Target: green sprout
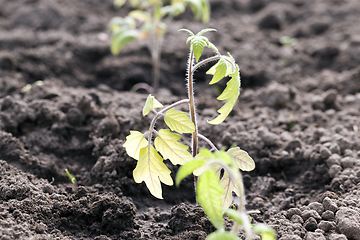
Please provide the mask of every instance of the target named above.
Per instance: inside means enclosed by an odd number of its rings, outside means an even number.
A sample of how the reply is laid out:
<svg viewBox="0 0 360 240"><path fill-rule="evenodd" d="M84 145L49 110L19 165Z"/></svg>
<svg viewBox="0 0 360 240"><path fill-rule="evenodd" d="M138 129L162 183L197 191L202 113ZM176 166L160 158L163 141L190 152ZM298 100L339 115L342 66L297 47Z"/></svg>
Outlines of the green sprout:
<svg viewBox="0 0 360 240"><path fill-rule="evenodd" d="M152 69L152 77L153 81L152 88L154 92L158 89L160 73L161 50L164 36L167 30L167 28L175 16L177 16L185 12L187 6L189 6L194 14L195 19L202 19L203 22L208 22L210 17L210 6L208 0L129 0L130 3L134 10L129 12L126 17L115 17L110 21L109 26L112 33L110 46L111 52L115 55L119 54L125 45L135 40L145 39L151 55ZM126 2L126 0L115 0L113 4L117 7L122 7ZM134 86L135 89L140 86Z"/></svg>
<svg viewBox="0 0 360 240"><path fill-rule="evenodd" d="M39 80L37 81L36 81L32 84L28 84L26 85L22 88L21 88L20 92L23 93L27 92L34 86L41 86L43 85L43 81Z"/></svg>
<svg viewBox="0 0 360 240"><path fill-rule="evenodd" d="M65 171L73 184L76 186L77 185L77 181L75 177L72 176L68 170L69 169L65 169Z"/></svg>
<svg viewBox="0 0 360 240"><path fill-rule="evenodd" d="M282 36L279 40L280 44L282 44L284 46L289 46L291 47L296 45L298 41L296 38L291 38L287 36Z"/></svg>

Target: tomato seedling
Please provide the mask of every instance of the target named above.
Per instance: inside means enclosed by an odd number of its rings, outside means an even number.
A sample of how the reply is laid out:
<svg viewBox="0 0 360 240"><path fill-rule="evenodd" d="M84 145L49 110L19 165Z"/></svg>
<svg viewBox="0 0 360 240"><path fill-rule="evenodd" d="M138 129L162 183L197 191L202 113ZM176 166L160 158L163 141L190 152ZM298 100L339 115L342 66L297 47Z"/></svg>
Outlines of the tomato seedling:
<svg viewBox="0 0 360 240"><path fill-rule="evenodd" d="M180 100L168 106L164 107L155 97L150 94L147 99L143 111L143 117L153 111L154 115L148 131L144 133L137 131L131 131L124 144L128 155L137 160L137 165L133 172L133 176L136 183L140 183L144 181L151 194L157 198L162 199L162 193L161 182L167 185L173 185L173 181L170 175L170 171L163 161L167 159L174 165L183 165L179 170L176 181L178 186L182 179L191 174L195 174L197 199L212 223L219 230L209 235L208 239L238 239L237 232L240 225L244 227L248 239L251 239L253 233L248 216L245 210L245 198L241 174L239 170L250 171L255 168L255 163L248 153L238 147L232 147L228 151L220 150L206 137L198 132L198 123L196 117L196 110L194 92L194 72L200 67L211 62L218 61L206 73L213 75L209 84L215 84L227 76L231 77L226 87L217 99L226 102L218 111L219 115L207 123L215 125L222 123L232 110L239 96L241 83L239 72L239 67L231 55L221 55L216 46L210 42L208 38L202 35L207 32L216 31L215 29L204 29L195 35L190 30L180 29L189 33L190 36L185 43L190 44L190 50L187 71L187 80L188 98ZM234 229L231 233L224 231L223 212L235 221ZM254 233L261 233L264 239L271 240L276 238L265 238L269 236L274 236L268 228L263 228L254 226ZM182 134L191 134L192 141L191 152L188 151L189 147L179 142ZM233 193L240 197L239 211L232 211L228 209L233 200ZM215 55L199 61L205 47L214 50ZM155 124L160 117L164 117L165 124L170 128L155 130ZM210 146L210 150L204 149L198 150L198 140L203 140ZM189 108L189 113L176 110L177 106L188 104ZM153 135L157 135L153 142Z"/></svg>

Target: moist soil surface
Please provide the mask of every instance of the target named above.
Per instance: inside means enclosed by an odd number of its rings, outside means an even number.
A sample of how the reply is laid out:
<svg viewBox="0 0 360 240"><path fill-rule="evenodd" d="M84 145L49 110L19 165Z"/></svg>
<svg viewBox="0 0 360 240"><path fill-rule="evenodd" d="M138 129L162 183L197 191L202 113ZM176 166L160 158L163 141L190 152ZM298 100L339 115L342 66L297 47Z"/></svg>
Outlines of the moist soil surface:
<svg viewBox="0 0 360 240"><path fill-rule="evenodd" d="M163 186L163 200L154 198L143 183L136 184L131 176L137 162L128 156L122 146L131 129L146 132L152 116L142 117L141 113L147 94L130 92L131 87L137 83L151 83L151 64L145 42L134 42L124 48L118 57L111 55L106 37L108 21L115 16L125 16L130 7L115 9L111 0L102 1L92 0L0 0L0 239L205 239L214 229L195 199L193 177L186 178L179 188ZM161 67L161 88L155 96L164 106L186 97L185 77L188 48L185 43L188 34L177 30L185 27L195 32L207 27L216 28L218 32L207 33L208 38L218 47L221 53L230 52L241 68L242 89L240 97L233 111L224 123L214 126L206 123L217 115L216 110L223 104L215 99L226 85L226 80L215 87L208 85L207 66L196 71L196 98L200 133L211 139L218 148L227 148L234 144L249 152L256 163L255 170L243 173L246 190L247 210L258 210L252 215L253 223L265 223L276 230L277 238L283 240L360 240L360 233L360 17L360 2L356 0L232 0L211 0L212 15L210 23L203 24L194 20L190 9L176 19L169 27L164 44ZM296 39L295 44L289 45L280 42L280 38L285 36ZM65 168L76 177L78 185L73 185L65 172ZM174 176L178 168L165 161ZM184 143L190 143L189 136L184 136ZM205 56L211 56L212 52L206 51ZM158 128L165 127L159 120Z"/></svg>

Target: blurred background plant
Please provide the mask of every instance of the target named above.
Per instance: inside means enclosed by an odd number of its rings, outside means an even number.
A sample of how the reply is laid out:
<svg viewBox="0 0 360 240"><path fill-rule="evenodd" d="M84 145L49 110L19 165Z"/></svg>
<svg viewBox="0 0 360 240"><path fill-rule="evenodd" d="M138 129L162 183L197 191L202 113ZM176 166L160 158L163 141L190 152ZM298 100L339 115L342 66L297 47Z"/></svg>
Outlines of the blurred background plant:
<svg viewBox="0 0 360 240"><path fill-rule="evenodd" d="M210 17L210 5L208 0L128 0L131 6L134 10L130 11L126 17L113 17L108 25L112 33L110 46L112 54L118 55L125 45L135 40L147 40L147 46L151 55L152 71L152 76L153 82L151 87L143 83L137 84L133 87L135 91L140 88L145 88L150 92L154 92L159 88L160 67L162 43L168 27L174 17L184 13L188 5L193 13L196 20L201 19L204 23L209 21ZM123 7L127 0L114 0L114 5L118 8Z"/></svg>

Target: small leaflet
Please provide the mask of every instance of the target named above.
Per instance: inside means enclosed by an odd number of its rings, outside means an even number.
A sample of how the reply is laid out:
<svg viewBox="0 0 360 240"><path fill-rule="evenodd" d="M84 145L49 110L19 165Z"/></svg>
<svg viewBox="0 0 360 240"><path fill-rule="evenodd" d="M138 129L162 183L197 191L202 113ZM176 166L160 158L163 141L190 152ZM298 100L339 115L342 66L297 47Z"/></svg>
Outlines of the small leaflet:
<svg viewBox="0 0 360 240"><path fill-rule="evenodd" d="M175 165L179 164L182 165L191 159L192 159L192 156L187 150L189 147L177 141L181 138L181 135L175 133L171 133L169 129L160 129L159 133L154 142L155 147L161 154L164 158L164 159L168 159Z"/></svg>
<svg viewBox="0 0 360 240"><path fill-rule="evenodd" d="M125 147L127 154L131 157L137 160L139 159L139 153L141 148L145 147L148 143L148 141L147 141L142 133L137 131L130 131L130 136L129 134L126 138L126 142L123 145L123 147Z"/></svg>
<svg viewBox="0 0 360 240"><path fill-rule="evenodd" d="M171 172L163 162L163 160L157 152L153 146L148 146L141 149L138 162L136 167L133 172L133 176L136 183L141 183L143 180L152 195L157 198L162 199L162 193L161 182L169 186L173 185L173 181L170 175Z"/></svg>
<svg viewBox="0 0 360 240"><path fill-rule="evenodd" d="M153 109L158 108L162 108L163 106L159 101L155 99L155 97L150 94L147 98L145 105L143 109L143 116L145 116Z"/></svg>
<svg viewBox="0 0 360 240"><path fill-rule="evenodd" d="M113 32L111 39L111 44L110 46L112 54L116 55L119 54L123 47L128 43L134 40L138 35L138 31L134 29L130 29L127 27L119 27L118 29Z"/></svg>
<svg viewBox="0 0 360 240"><path fill-rule="evenodd" d="M227 171L224 171L224 173L221 179L220 180L220 184L224 190L225 191L225 195L222 198L222 203L223 209L226 209L231 205L233 197L232 198L232 193L235 192L237 196L240 196L240 193L235 184L233 180L229 175Z"/></svg>
<svg viewBox="0 0 360 240"><path fill-rule="evenodd" d="M164 120L167 126L173 131L175 131L181 134L184 133L191 133L195 131L195 126L188 116L187 117L187 113L175 110L173 107L172 109L168 110L165 115Z"/></svg>
<svg viewBox="0 0 360 240"><path fill-rule="evenodd" d="M250 171L254 170L255 166L255 162L254 161L249 155L246 151L242 150L238 147L236 147L228 150L227 153L228 153L233 156L234 160L241 171Z"/></svg>

